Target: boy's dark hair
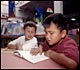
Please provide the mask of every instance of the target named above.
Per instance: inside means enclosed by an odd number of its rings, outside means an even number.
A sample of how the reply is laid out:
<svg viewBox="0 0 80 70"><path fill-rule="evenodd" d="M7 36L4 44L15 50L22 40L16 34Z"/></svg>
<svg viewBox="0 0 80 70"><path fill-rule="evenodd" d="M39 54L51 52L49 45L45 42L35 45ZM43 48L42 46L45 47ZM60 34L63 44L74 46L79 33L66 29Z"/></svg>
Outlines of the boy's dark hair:
<svg viewBox="0 0 80 70"><path fill-rule="evenodd" d="M44 19L43 25L45 28L50 26L51 22L52 22L57 25L58 28L62 31L62 30L66 30L67 28L67 24L65 16L64 16L60 13L54 13L56 14L52 14L48 16Z"/></svg>
<svg viewBox="0 0 80 70"><path fill-rule="evenodd" d="M24 31L27 26L32 27L34 27L36 32L37 29L36 24L36 23L32 21L27 21L24 25L23 30L24 28Z"/></svg>

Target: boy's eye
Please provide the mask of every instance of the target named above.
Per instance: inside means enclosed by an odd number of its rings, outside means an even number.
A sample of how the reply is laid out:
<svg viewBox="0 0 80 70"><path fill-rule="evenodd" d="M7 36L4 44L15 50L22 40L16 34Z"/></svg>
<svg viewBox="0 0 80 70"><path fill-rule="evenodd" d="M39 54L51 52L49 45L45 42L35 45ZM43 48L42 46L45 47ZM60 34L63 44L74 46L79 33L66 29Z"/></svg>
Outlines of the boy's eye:
<svg viewBox="0 0 80 70"><path fill-rule="evenodd" d="M45 32L47 35L48 33L52 35L53 34L55 33L53 32Z"/></svg>
<svg viewBox="0 0 80 70"><path fill-rule="evenodd" d="M31 31L26 31L29 33Z"/></svg>
<svg viewBox="0 0 80 70"><path fill-rule="evenodd" d="M34 33L36 32L32 32L30 33Z"/></svg>
<svg viewBox="0 0 80 70"><path fill-rule="evenodd" d="M53 32L50 33L51 35L55 33Z"/></svg>

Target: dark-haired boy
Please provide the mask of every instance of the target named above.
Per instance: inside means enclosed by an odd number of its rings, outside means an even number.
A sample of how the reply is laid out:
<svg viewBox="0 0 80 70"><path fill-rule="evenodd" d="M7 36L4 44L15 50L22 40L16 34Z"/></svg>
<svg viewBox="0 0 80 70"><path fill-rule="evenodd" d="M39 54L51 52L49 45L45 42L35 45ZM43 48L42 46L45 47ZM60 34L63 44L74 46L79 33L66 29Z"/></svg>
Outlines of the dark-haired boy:
<svg viewBox="0 0 80 70"><path fill-rule="evenodd" d="M66 68L75 69L77 66L79 62L79 53L78 46L74 40L70 38L67 34L66 25L67 21L66 23L66 18L60 13L54 13L56 14L52 14L46 17L43 24L45 28L45 36L46 40L42 43L39 45L39 48L33 49L31 51L32 54L35 55L38 53L40 53L44 52L46 56L50 57L51 59L60 64L65 66Z"/></svg>

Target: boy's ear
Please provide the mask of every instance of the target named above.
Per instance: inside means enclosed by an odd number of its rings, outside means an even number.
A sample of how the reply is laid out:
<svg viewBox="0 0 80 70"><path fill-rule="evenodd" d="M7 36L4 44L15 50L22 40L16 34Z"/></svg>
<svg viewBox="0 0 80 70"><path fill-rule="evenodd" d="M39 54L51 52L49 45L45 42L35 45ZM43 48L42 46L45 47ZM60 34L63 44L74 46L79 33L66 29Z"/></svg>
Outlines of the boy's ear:
<svg viewBox="0 0 80 70"><path fill-rule="evenodd" d="M66 30L64 30L60 33L62 34L62 37L63 39L66 35Z"/></svg>

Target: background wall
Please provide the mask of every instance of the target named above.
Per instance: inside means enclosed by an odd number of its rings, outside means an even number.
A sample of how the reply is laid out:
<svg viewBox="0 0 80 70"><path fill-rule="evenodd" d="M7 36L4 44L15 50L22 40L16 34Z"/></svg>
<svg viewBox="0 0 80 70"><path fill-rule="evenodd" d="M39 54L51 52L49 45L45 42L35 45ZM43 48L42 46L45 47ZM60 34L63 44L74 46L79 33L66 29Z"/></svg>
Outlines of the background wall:
<svg viewBox="0 0 80 70"><path fill-rule="evenodd" d="M28 16L26 15L30 15L31 18L33 16L30 14L31 13L26 11L25 13L25 11L20 9L19 6L15 6L16 12L16 18L27 18ZM8 12L9 14L8 9L8 1L2 1L1 4L1 18L5 18L8 17ZM26 2L25 1L25 3L26 3Z"/></svg>

